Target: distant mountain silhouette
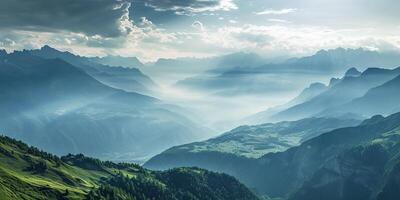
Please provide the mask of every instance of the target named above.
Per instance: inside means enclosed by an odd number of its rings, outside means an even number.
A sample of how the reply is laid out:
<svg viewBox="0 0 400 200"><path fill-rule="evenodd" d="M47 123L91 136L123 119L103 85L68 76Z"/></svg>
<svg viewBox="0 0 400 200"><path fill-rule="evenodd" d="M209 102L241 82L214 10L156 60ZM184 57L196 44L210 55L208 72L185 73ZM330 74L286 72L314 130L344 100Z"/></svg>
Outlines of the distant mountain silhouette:
<svg viewBox="0 0 400 200"><path fill-rule="evenodd" d="M269 122L274 122L271 118L271 116L291 107L308 101L318 95L326 91L329 87L321 83L312 83L310 86L305 89L297 96L293 99L286 103L266 110L255 114L245 118L244 120L246 123L255 124L259 124Z"/></svg>
<svg viewBox="0 0 400 200"><path fill-rule="evenodd" d="M363 73L357 70L357 69L353 67L354 68L349 68L351 69L347 70L344 76L347 77L357 77L361 75Z"/></svg>
<svg viewBox="0 0 400 200"><path fill-rule="evenodd" d="M361 70L374 67L392 68L400 63L400 55L396 53L390 53L371 51L363 49L350 49L339 48L330 50L322 50L313 55L299 58L293 58L280 62L269 62L264 59L264 63L256 62L251 62L252 56L249 61L245 56L241 61L236 63L230 63L230 67L223 67L218 70L211 70L204 73L189 77L177 82L177 86L188 89L197 90L201 90L208 93L226 96L245 95L250 94L254 95L263 94L289 93L300 90L306 86L303 82L311 77L330 77L342 74L349 68L357 68ZM358 73L353 70L348 73Z"/></svg>
<svg viewBox="0 0 400 200"><path fill-rule="evenodd" d="M139 69L121 65L114 66L104 65L104 63L110 62L115 64L117 57L113 58L109 57L101 58L91 58L78 56L73 54L69 52L62 52L51 47L46 45L40 49L25 51L23 52L27 53L44 58L49 59L59 58L64 60L83 70L87 73L103 83L116 88L131 92L137 92L145 94L152 94L151 90L153 90L157 85L147 76L142 73Z"/></svg>
<svg viewBox="0 0 400 200"><path fill-rule="evenodd" d="M326 91L308 101L291 107L272 116L271 118L275 120L293 120L307 117L316 116L325 110L336 107L349 102L366 94L371 89L381 85L400 75L400 68L393 69L393 70L377 68L369 68L360 75L358 76L345 76ZM344 113L352 110L338 110L339 112ZM362 112L355 112L354 114L361 116ZM331 114L328 112L323 112L327 115Z"/></svg>
<svg viewBox="0 0 400 200"><path fill-rule="evenodd" d="M93 57L89 58L90 61L105 65L109 66L120 67L139 68L144 66L144 64L140 62L138 58L134 57L130 57L114 56L106 56L104 57Z"/></svg>
<svg viewBox="0 0 400 200"><path fill-rule="evenodd" d="M323 111L320 115L338 115L345 112L350 113L357 113L358 115L369 116L376 114L388 115L400 111L400 104L399 106L400 98L400 75L395 78L377 87L370 89L366 94L359 98L354 99L350 102L346 104L342 105L329 109Z"/></svg>

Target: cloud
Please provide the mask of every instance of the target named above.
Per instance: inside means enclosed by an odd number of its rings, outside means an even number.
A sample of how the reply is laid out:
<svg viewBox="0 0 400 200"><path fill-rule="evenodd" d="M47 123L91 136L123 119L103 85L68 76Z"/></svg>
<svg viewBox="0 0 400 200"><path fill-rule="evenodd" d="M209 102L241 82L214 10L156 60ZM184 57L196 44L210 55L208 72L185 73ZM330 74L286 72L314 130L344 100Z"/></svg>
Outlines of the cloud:
<svg viewBox="0 0 400 200"><path fill-rule="evenodd" d="M130 32L132 28L133 24L129 17L129 10L131 3L126 0L41 0L28 1L26 0L0 0L0 29L24 30L56 32L61 30L79 33L83 33L87 35L98 35L106 37L116 37Z"/></svg>
<svg viewBox="0 0 400 200"><path fill-rule="evenodd" d="M271 18L267 20L270 22L283 23L292 23L290 21L281 19L280 19Z"/></svg>
<svg viewBox="0 0 400 200"><path fill-rule="evenodd" d="M5 39L1 39L0 42L0 48L4 49L1 47L14 47L16 44L17 43L13 40L9 38L3 38Z"/></svg>
<svg viewBox="0 0 400 200"><path fill-rule="evenodd" d="M238 22L235 20L229 20L229 23L233 24L237 24Z"/></svg>
<svg viewBox="0 0 400 200"><path fill-rule="evenodd" d="M259 12L254 13L257 15L282 15L292 13L298 10L294 8L286 8L288 9L275 10L269 9Z"/></svg>
<svg viewBox="0 0 400 200"><path fill-rule="evenodd" d="M197 30L201 31L205 31L205 29L203 23L200 22L200 21L197 21L193 22L191 26Z"/></svg>
<svg viewBox="0 0 400 200"><path fill-rule="evenodd" d="M226 11L238 9L237 5L231 0L176 0L147 0L145 4L148 6L153 8L158 11L173 11L177 14L185 14L198 13L208 11L219 11L221 10Z"/></svg>
<svg viewBox="0 0 400 200"><path fill-rule="evenodd" d="M238 26L227 26L221 27L216 30L210 30L201 34L201 40L211 48L217 49L221 52L232 52L243 51L256 52L263 55L273 56L300 56L309 55L321 49L330 49L339 47L352 48L357 48L361 47L383 51L400 51L400 37L383 35L378 32L373 32L373 30L359 29L333 29L328 27L318 26L302 26L289 24L281 25L262 25L246 24Z"/></svg>

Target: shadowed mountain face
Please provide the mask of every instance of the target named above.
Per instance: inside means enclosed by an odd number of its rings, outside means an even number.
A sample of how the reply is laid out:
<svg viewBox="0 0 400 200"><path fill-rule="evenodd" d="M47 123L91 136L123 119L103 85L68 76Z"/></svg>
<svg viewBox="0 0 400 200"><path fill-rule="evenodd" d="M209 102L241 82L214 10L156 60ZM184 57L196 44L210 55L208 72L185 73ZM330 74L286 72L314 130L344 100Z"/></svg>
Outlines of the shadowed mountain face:
<svg viewBox="0 0 400 200"><path fill-rule="evenodd" d="M77 153L84 153L105 159L132 161L157 153L171 146L196 140L202 138L201 134L204 129L179 114L166 108L171 108L157 99L139 94L116 89L105 85L90 76L81 69L59 59L45 59L34 56L26 52L17 52L0 57L0 114L2 119L0 123L1 132L25 141L56 154Z"/></svg>
<svg viewBox="0 0 400 200"><path fill-rule="evenodd" d="M375 114L379 114L386 115L393 113L400 110L400 104L399 106L400 98L400 76L399 76L377 87L370 89L363 97L357 98L346 104L324 111L323 114L327 113L332 114L333 113L337 115L344 112L344 111L348 112L361 114L366 116L370 116Z"/></svg>
<svg viewBox="0 0 400 200"><path fill-rule="evenodd" d="M220 170L236 177L247 185L262 194L272 197L288 197L301 200L316 199L388 199L400 194L393 189L397 183L398 171L396 166L400 161L398 154L399 142L398 131L400 127L400 114L395 114L386 118L377 116L365 121L358 126L333 130L309 140L296 147L291 148L283 152L275 153L269 153L257 159L241 157L236 157L231 154L217 154L213 152L206 152L205 154L187 153L181 155L177 154L170 158L159 158L159 165L152 166L162 166L161 163L171 161L168 167L179 166L196 166L202 162L207 164L208 169Z"/></svg>
<svg viewBox="0 0 400 200"><path fill-rule="evenodd" d="M57 58L62 59L81 69L99 81L112 87L130 92L137 92L145 94L152 94L152 90L158 86L147 76L142 73L139 69L131 67L130 66L136 65L140 66L137 60L133 59L117 57L91 58L83 57L72 54L68 52L61 52L46 45L40 49L27 51L23 52L48 59L52 59ZM127 65L121 65L123 64L129 64Z"/></svg>
<svg viewBox="0 0 400 200"><path fill-rule="evenodd" d="M289 199L294 200L315 200L324 199L347 200L351 200L374 199L383 200L397 199L400 195L399 190L392 190L398 187L400 159L398 153L400 150L400 129L396 128L379 136L371 141L363 144L343 151L336 157L329 160L319 169L294 193L293 193Z"/></svg>
<svg viewBox="0 0 400 200"><path fill-rule="evenodd" d="M255 124L260 124L262 123L274 121L274 120L270 118L274 115L291 107L308 101L329 89L329 87L321 83L312 83L310 86L305 89L297 96L295 98L284 104L279 106L273 107L269 109L255 114L245 118L244 120L246 123Z"/></svg>

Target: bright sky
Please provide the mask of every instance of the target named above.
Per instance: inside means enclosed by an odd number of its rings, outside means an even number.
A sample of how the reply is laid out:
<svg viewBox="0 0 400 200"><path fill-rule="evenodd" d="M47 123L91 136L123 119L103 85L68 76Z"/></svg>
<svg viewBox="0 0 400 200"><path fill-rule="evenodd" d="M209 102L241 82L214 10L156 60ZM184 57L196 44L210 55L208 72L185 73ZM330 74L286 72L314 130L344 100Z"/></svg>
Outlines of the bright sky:
<svg viewBox="0 0 400 200"><path fill-rule="evenodd" d="M254 52L268 57L283 56L299 56L312 53L318 50L339 47L362 47L379 50L400 50L400 1L396 0L205 0L37 0L33 1L19 0L0 0L0 47L9 51L26 48L38 48L46 44L63 50L67 50L83 55L97 55L116 54L124 56L136 56L145 61L154 60L161 57L168 58L193 56L200 57L243 51Z"/></svg>

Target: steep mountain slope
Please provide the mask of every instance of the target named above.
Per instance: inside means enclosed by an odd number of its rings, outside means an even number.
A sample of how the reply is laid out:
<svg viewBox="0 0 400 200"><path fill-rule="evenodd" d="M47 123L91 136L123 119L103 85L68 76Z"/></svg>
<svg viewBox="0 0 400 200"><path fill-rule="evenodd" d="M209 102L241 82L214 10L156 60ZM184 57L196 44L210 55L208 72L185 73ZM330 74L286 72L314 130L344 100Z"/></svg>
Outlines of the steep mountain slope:
<svg viewBox="0 0 400 200"><path fill-rule="evenodd" d="M300 146L291 148L283 152L273 153L269 153L257 159L241 157L234 157L229 154L220 154L216 157L214 152L210 152L194 157L187 153L183 155L177 154L172 158L160 159L161 163L175 162L181 164L173 166L195 166L199 163L206 163L204 167L210 169L219 170L234 176L251 188L253 188L259 193L271 197L288 197L300 190L304 184L311 180L314 176L323 183L326 183L324 176L318 176L318 171L323 169L326 164L335 159L346 151L361 145L367 145L373 143L383 137L389 132L398 130L400 127L400 113L387 117L377 116L365 121L358 126L338 129L326 133L304 142ZM397 140L393 140L389 138L389 142L398 146ZM378 162L373 159L367 159L366 162ZM185 162L176 162L185 159ZM321 189L320 193L325 192Z"/></svg>
<svg viewBox="0 0 400 200"><path fill-rule="evenodd" d="M221 135L221 136L201 142L192 143L171 148L164 152L154 157L144 164L145 166L154 169L165 169L177 166L196 166L218 171L223 171L225 163L224 158L219 161L210 163L210 160L219 157L224 157L224 155L230 155L230 159L234 159L241 160L241 157L252 158L258 158L268 153L284 151L291 147L299 145L304 141L337 128L356 125L360 122L356 120L348 120L321 118L311 118L292 122L282 122L274 124L267 124L251 126L242 126ZM208 155L210 159L198 160L198 158L202 157L206 158Z"/></svg>
<svg viewBox="0 0 400 200"><path fill-rule="evenodd" d="M360 115L369 116L376 114L388 115L400 111L400 104L399 106L400 98L400 76L397 77L375 88L370 89L365 95L359 98L353 100L347 104L341 105L331 109L324 110L321 115L333 114L338 115L344 111L351 113L356 113Z"/></svg>
<svg viewBox="0 0 400 200"><path fill-rule="evenodd" d="M152 90L155 89L156 85L149 77L142 73L139 69L122 65L106 65L103 63L118 64L116 61L112 62L112 58L107 59L107 57L103 59L99 58L91 58L83 57L72 54L68 52L62 52L50 47L46 45L40 49L25 51L23 52L27 53L44 58L49 59L59 58L64 60L83 70L90 75L95 78L99 81L105 84L115 88L122 89L129 92L137 92L145 94L151 94ZM120 64L124 64L123 62Z"/></svg>
<svg viewBox="0 0 400 200"><path fill-rule="evenodd" d="M377 68L369 68L363 72L360 76L347 76L343 77L340 81L336 83L328 90L315 97L308 101L297 105L278 113L271 117L276 120L299 119L306 117L314 116L327 109L336 107L349 102L366 94L368 90L381 85L390 80L400 75L400 68L393 69L393 70ZM336 116L332 113L326 113L322 116ZM363 114L357 112L354 114ZM346 113L346 110L341 111Z"/></svg>
<svg viewBox="0 0 400 200"><path fill-rule="evenodd" d="M229 200L233 199L242 200L257 200L256 196L232 177L222 174L218 174L195 168L183 168L160 172L154 172L133 164L117 164L86 157L82 155L68 155L61 158L28 146L22 142L1 136L0 141L0 198L4 200L25 199L61 200L76 199L118 199L125 200L136 199L140 200L151 199L214 199Z"/></svg>
<svg viewBox="0 0 400 200"><path fill-rule="evenodd" d="M288 195L297 190L303 183L311 178L313 174L317 172L325 163L334 158L344 151L359 145L367 144L376 138L387 132L397 129L400 125L400 114L396 114L385 118L380 115L363 122L360 126L340 129L335 130L322 135L305 142L301 145L290 149L281 153L267 154L256 161L260 165L247 175L241 174L241 176L246 176L248 180L252 180L252 183L247 185L251 187L258 185L262 192L272 196L283 196Z"/></svg>
<svg viewBox="0 0 400 200"><path fill-rule="evenodd" d="M270 122L272 121L271 116L291 107L308 101L329 89L329 86L327 86L321 83L312 83L310 86L305 89L297 96L288 102L282 105L270 108L264 111L255 114L245 118L244 121L248 124L259 124L263 123Z"/></svg>
<svg viewBox="0 0 400 200"><path fill-rule="evenodd" d="M400 152L400 128L384 134L369 143L346 150L341 153L335 158L330 160L326 163L307 181L303 184L301 188L292 195L290 199L303 200L331 199L340 200L385 199L396 199L400 196L399 187L396 182L398 179L398 167L400 163L399 150Z"/></svg>
<svg viewBox="0 0 400 200"><path fill-rule="evenodd" d="M0 127L3 133L23 140L56 154L75 153L85 153L89 155L107 159L131 161L155 154L171 146L193 141L202 137L203 128L178 113L171 111L159 100L135 93L130 93L112 88L101 83L78 68L60 59L54 59L46 60L20 51L0 58L0 114L1 118Z"/></svg>

